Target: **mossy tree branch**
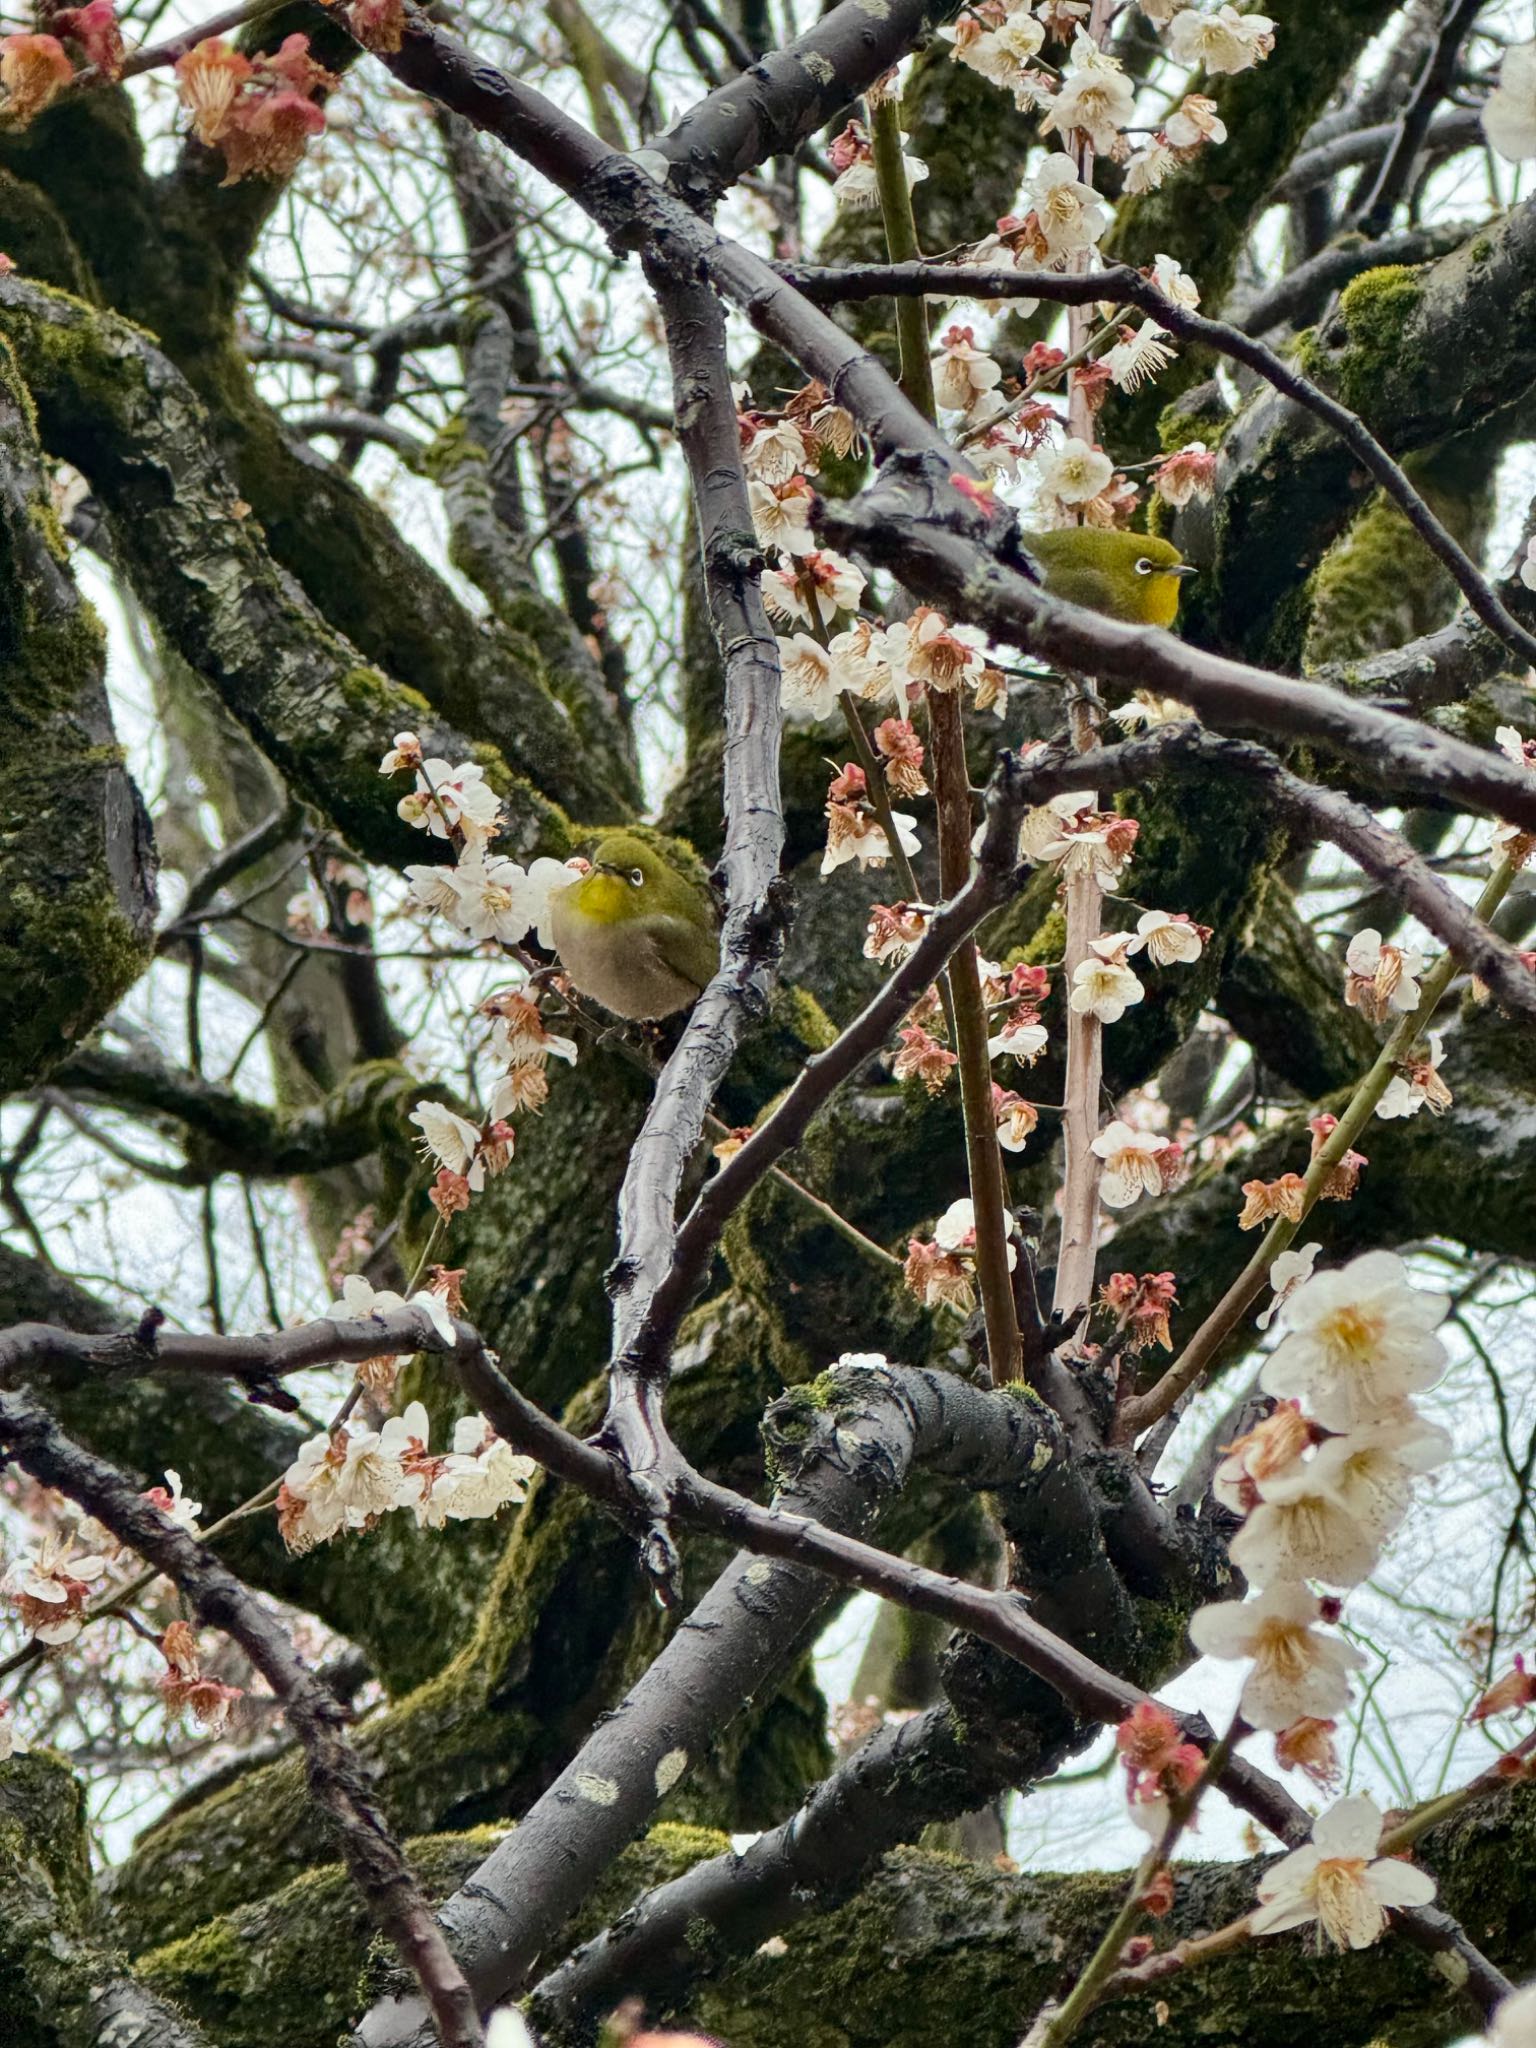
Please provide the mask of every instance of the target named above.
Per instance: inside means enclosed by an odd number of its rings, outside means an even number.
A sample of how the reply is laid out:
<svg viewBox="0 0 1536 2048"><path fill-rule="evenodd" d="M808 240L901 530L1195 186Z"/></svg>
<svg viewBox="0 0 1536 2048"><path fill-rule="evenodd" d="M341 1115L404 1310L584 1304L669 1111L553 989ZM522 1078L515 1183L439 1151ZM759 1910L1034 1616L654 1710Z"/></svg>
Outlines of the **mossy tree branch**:
<svg viewBox="0 0 1536 2048"><path fill-rule="evenodd" d="M0 702L6 706L7 732L0 791L0 1094L42 1078L93 1028L139 976L152 958L156 862L148 816L116 743L105 687L105 645L102 627L76 587L50 496L30 398L13 351L0 339Z"/></svg>

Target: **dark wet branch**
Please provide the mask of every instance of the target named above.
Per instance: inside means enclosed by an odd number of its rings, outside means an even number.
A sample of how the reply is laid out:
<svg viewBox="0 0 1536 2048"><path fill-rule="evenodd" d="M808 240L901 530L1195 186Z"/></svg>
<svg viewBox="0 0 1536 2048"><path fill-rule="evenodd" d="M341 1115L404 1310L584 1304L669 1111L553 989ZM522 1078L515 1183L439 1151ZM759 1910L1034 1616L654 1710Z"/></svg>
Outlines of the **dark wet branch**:
<svg viewBox="0 0 1536 2048"><path fill-rule="evenodd" d="M707 285L656 260L647 265L667 331L678 433L690 473L710 620L725 680L723 784L725 839L717 874L725 898L719 969L698 1000L656 1084L650 1109L631 1149L618 1204L620 1251L609 1282L615 1306L610 1404L605 1431L642 1487L666 1440L660 1406L670 1346L652 1335L652 1306L677 1257L676 1207L683 1174L700 1141L711 1104L749 1025L764 1014L787 929L787 900L779 876L785 824L779 790L780 680L776 642L759 594L762 554L755 540L726 354L724 312Z"/></svg>
<svg viewBox="0 0 1536 2048"><path fill-rule="evenodd" d="M482 2000L512 1993L620 1849L646 1827L669 1789L712 1748L724 1726L754 1697L762 1697L806 1644L835 1592L832 1582L815 1569L766 1561L749 1546L737 1555L635 1686L589 1736L568 1766L441 1912L448 1937ZM1049 1412L936 1371L836 1368L828 1384L836 1393L813 1418L807 1435L802 1401L787 1397L782 1437L772 1407L765 1426L776 1464L785 1472L774 1505L832 1528L866 1531L918 1466L972 1488L1027 1488L1066 1454L1062 1432Z"/></svg>

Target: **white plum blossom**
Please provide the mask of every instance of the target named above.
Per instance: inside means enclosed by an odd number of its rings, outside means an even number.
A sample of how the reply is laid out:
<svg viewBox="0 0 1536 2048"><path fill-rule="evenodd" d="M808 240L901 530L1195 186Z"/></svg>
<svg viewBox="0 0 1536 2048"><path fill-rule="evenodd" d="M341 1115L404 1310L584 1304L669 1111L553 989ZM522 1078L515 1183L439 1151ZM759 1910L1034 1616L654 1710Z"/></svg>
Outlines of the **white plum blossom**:
<svg viewBox="0 0 1536 2048"><path fill-rule="evenodd" d="M1518 575L1520 581L1525 588L1536 590L1536 536L1527 541L1524 553L1519 564Z"/></svg>
<svg viewBox="0 0 1536 2048"><path fill-rule="evenodd" d="M1104 1024L1117 1023L1128 1007L1142 1002L1145 992L1144 987L1126 963L1119 946L1107 955L1098 950L1105 942L1101 939L1093 942L1096 951L1093 956L1079 963L1073 972L1073 985L1069 1001L1073 1012L1091 1015ZM1112 935L1118 942L1123 943L1121 935Z"/></svg>
<svg viewBox="0 0 1536 2048"><path fill-rule="evenodd" d="M1008 1019L1002 1030L988 1039L988 1052L991 1059L1007 1056L1012 1056L1027 1064L1032 1064L1044 1050L1048 1042L1048 1029L1036 1021Z"/></svg>
<svg viewBox="0 0 1536 2048"><path fill-rule="evenodd" d="M1198 286L1176 259L1160 252L1155 258L1151 280L1164 295L1185 309L1192 311L1199 307L1200 295Z"/></svg>
<svg viewBox="0 0 1536 2048"><path fill-rule="evenodd" d="M794 562L763 571L762 592L765 607L774 620L808 626L811 620L804 588L805 578L811 582L819 621L825 627L842 611L855 611L861 601L867 579L855 565L833 551L824 548Z"/></svg>
<svg viewBox="0 0 1536 2048"><path fill-rule="evenodd" d="M1536 42L1526 42L1506 49L1496 85L1482 107L1482 126L1489 142L1500 155L1514 162L1536 157Z"/></svg>
<svg viewBox="0 0 1536 2048"><path fill-rule="evenodd" d="M1450 1090L1437 1076L1444 1057L1444 1042L1442 1033L1433 1031L1428 1034L1428 1057L1411 1065L1408 1071L1395 1074L1388 1082L1376 1106L1375 1115L1386 1120L1413 1117L1427 1103L1436 1114L1450 1101Z"/></svg>
<svg viewBox="0 0 1536 2048"><path fill-rule="evenodd" d="M403 731L395 734L391 749L385 753L380 763L379 774L389 776L419 764L422 759L421 742L415 732Z"/></svg>
<svg viewBox="0 0 1536 2048"><path fill-rule="evenodd" d="M1113 475L1113 465L1108 455L1076 436L1065 438L1059 447L1042 451L1036 468L1041 489L1065 505L1081 505L1098 496L1109 484Z"/></svg>
<svg viewBox="0 0 1536 2048"><path fill-rule="evenodd" d="M412 902L425 911L446 916L455 915L459 908L459 894L455 879L455 866L445 863L408 865L403 871L408 885L408 892Z"/></svg>
<svg viewBox="0 0 1536 2048"><path fill-rule="evenodd" d="M340 1297L332 1303L326 1313L331 1319L341 1321L360 1321L405 1307L415 1308L424 1312L447 1344L452 1346L456 1340L451 1317L444 1296L420 1290L407 1299L398 1293L387 1289L377 1290L362 1274L351 1274L342 1279Z"/></svg>
<svg viewBox="0 0 1536 2048"><path fill-rule="evenodd" d="M785 418L759 426L743 452L742 461L749 478L768 487L786 483L798 473L804 472L808 465L808 453L801 431L793 419Z"/></svg>
<svg viewBox="0 0 1536 2048"><path fill-rule="evenodd" d="M1345 1000L1373 1022L1382 1023L1390 1012L1405 1014L1416 1010L1422 997L1418 977L1423 971L1422 956L1415 947L1384 944L1378 931L1371 927L1354 934L1345 953L1346 975Z"/></svg>
<svg viewBox="0 0 1536 2048"><path fill-rule="evenodd" d="M1124 331L1122 340L1105 352L1103 359L1117 388L1133 393L1153 378L1174 359L1176 352L1171 345L1168 331L1153 321L1145 320L1139 329Z"/></svg>
<svg viewBox="0 0 1536 2048"><path fill-rule="evenodd" d="M1023 7L1016 7L1001 25L978 34L958 34L952 29L939 31L942 36L955 42L953 56L993 83L1013 94L1017 106L1024 112L1041 103L1049 96L1045 79L1030 67L1044 40L1044 26Z"/></svg>
<svg viewBox="0 0 1536 2048"><path fill-rule="evenodd" d="M1134 196L1160 189L1170 172L1178 166L1179 156L1163 136L1159 135L1133 153L1126 162L1124 172L1124 190L1127 195Z"/></svg>
<svg viewBox="0 0 1536 2048"><path fill-rule="evenodd" d="M1075 159L1062 150L1049 153L1023 186L1047 246L1048 260L1053 261L1096 247L1109 222L1109 215L1093 187L1082 180Z"/></svg>
<svg viewBox="0 0 1536 2048"><path fill-rule="evenodd" d="M493 1431L482 1416L463 1417L454 1427L453 1449L446 1459L444 1478L438 1482L447 1490L446 1514L455 1519L486 1519L495 1516L503 1506L522 1502L536 1467L532 1459L517 1453Z"/></svg>
<svg viewBox="0 0 1536 2048"><path fill-rule="evenodd" d="M837 837L836 843L830 837L818 872L824 877L851 860L857 860L860 869L883 866L891 857L891 850L884 828L873 814L861 814L857 822L857 828ZM915 829L915 816L892 809L890 816L896 828L900 851L909 857L920 851L921 841Z"/></svg>
<svg viewBox="0 0 1536 2048"><path fill-rule="evenodd" d="M1256 1586L1307 1579L1347 1588L1363 1582L1376 1567L1384 1544L1399 1525L1407 1500L1390 1509L1384 1497L1366 1497L1350 1487L1336 1445L1349 1445L1351 1438L1329 1439L1312 1458L1295 1460L1255 1482L1261 1498L1230 1543L1231 1562Z"/></svg>
<svg viewBox="0 0 1536 2048"><path fill-rule="evenodd" d="M1448 1359L1444 1346L1434 1333L1449 1308L1448 1296L1414 1287L1400 1258L1392 1252L1374 1251L1359 1256L1343 1268L1315 1275L1295 1290L1284 1307L1285 1336L1262 1368L1261 1385L1271 1395L1300 1397L1324 1428L1345 1431L1394 1415L1400 1403L1439 1381Z"/></svg>
<svg viewBox="0 0 1536 2048"><path fill-rule="evenodd" d="M1269 1283L1274 1292L1270 1303L1256 1319L1256 1327L1266 1329L1289 1296L1301 1285L1311 1278L1320 1247L1316 1242L1298 1248L1282 1251L1269 1268Z"/></svg>
<svg viewBox="0 0 1536 2048"><path fill-rule="evenodd" d="M431 836L447 839L456 826L467 840L484 840L494 832L499 821L499 799L484 779L484 770L473 761L452 765L440 758L429 758L418 767L417 789L397 804L398 815L409 824L428 831Z"/></svg>
<svg viewBox="0 0 1536 2048"><path fill-rule="evenodd" d="M851 211L867 211L879 205L878 177L872 158L861 157L849 165L835 180L832 187L833 197L837 204ZM928 177L928 166L919 159L903 154L901 161L909 192Z"/></svg>
<svg viewBox="0 0 1536 2048"><path fill-rule="evenodd" d="M803 478L798 478L799 488L776 487L755 479L748 484L749 503L755 534L763 549L776 549L789 556L800 556L814 551L816 543L808 522L808 512L813 493Z"/></svg>
<svg viewBox="0 0 1536 2048"><path fill-rule="evenodd" d="M1086 135L1095 150L1103 155L1113 152L1134 108L1135 86L1118 61L1100 49L1093 37L1079 29L1058 92L1041 124L1041 131L1065 135L1073 131Z"/></svg>
<svg viewBox="0 0 1536 2048"><path fill-rule="evenodd" d="M973 330L955 325L944 334L933 368L935 400L939 406L950 411L967 411L980 396L991 391L1001 381L1001 367L991 356L975 346Z"/></svg>
<svg viewBox="0 0 1536 2048"><path fill-rule="evenodd" d="M168 1469L164 1472L165 1486L150 1489L145 1497L176 1525L191 1532L197 1532L199 1518L203 1504L184 1495L181 1475L176 1470Z"/></svg>
<svg viewBox="0 0 1536 2048"><path fill-rule="evenodd" d="M466 1178L472 1191L478 1192L484 1187L485 1167L483 1159L478 1155L482 1134L479 1128L440 1103L424 1100L416 1105L409 1118L421 1131L420 1147L450 1171Z"/></svg>
<svg viewBox="0 0 1536 2048"><path fill-rule="evenodd" d="M1198 148L1206 143L1219 144L1227 140L1227 127L1218 115L1216 102L1205 95L1191 94L1185 96L1180 105L1164 122L1163 133L1174 149L1180 151Z"/></svg>
<svg viewBox="0 0 1536 2048"><path fill-rule="evenodd" d="M840 690L847 686L839 677L830 651L806 632L798 632L791 636L778 638L781 707L787 717L820 722L833 717L837 713Z"/></svg>
<svg viewBox="0 0 1536 2048"><path fill-rule="evenodd" d="M1105 1163L1099 1191L1103 1201L1113 1209L1130 1207L1143 1194L1161 1193L1163 1184L1158 1158L1168 1141L1154 1133L1139 1131L1118 1118L1103 1128L1091 1143L1091 1150Z"/></svg>
<svg viewBox="0 0 1536 2048"><path fill-rule="evenodd" d="M15 1559L0 1580L0 1593L17 1607L22 1623L38 1641L54 1647L72 1641L84 1625L84 1604L91 1585L109 1570L107 1558L92 1554L74 1555L74 1538L66 1534L62 1540L47 1536L32 1556Z"/></svg>
<svg viewBox="0 0 1536 2048"><path fill-rule="evenodd" d="M1340 1950L1370 1947L1386 1931L1386 1909L1429 1904L1436 1892L1432 1877L1400 1858L1378 1858L1382 1829L1381 1813L1366 1794L1341 1799L1315 1822L1310 1843L1282 1858L1261 1877L1258 1885L1259 1907L1249 1918L1252 1935L1277 1933L1316 1921L1327 1939Z"/></svg>
<svg viewBox="0 0 1536 2048"><path fill-rule="evenodd" d="M1536 2048L1536 1981L1508 1995L1497 2008L1487 2040L1488 2048Z"/></svg>
<svg viewBox="0 0 1536 2048"><path fill-rule="evenodd" d="M933 1239L941 1250L952 1255L974 1253L976 1241L974 1205L970 1197L962 1197L955 1200L934 1225ZM1015 1269L1017 1253L1014 1245L1010 1240L1005 1244L1009 1271ZM1016 1226L1010 1213L1005 1212L1006 1228L1010 1238Z"/></svg>
<svg viewBox="0 0 1536 2048"><path fill-rule="evenodd" d="M289 1548L299 1554L347 1529L358 1529L397 1505L405 1479L399 1458L383 1446L379 1432L341 1428L332 1435L322 1432L306 1442L283 1476L279 1523Z"/></svg>
<svg viewBox="0 0 1536 2048"><path fill-rule="evenodd" d="M1368 1526L1390 1534L1410 1506L1414 1479L1443 1465L1451 1456L1454 1448L1448 1433L1404 1404L1396 1416L1326 1440L1315 1453L1310 1468L1313 1475L1350 1514ZM1259 1490L1268 1497L1264 1483Z"/></svg>
<svg viewBox="0 0 1536 2048"><path fill-rule="evenodd" d="M1219 1660L1252 1659L1254 1664L1244 1683L1238 1709L1255 1728L1279 1732L1301 1717L1330 1717L1345 1708L1350 1695L1350 1673L1365 1666L1367 1658L1350 1643L1315 1628L1323 1613L1323 1601L1302 1584L1283 1581L1270 1586L1251 1599L1207 1604L1196 1611L1189 1623L1190 1640L1201 1653Z"/></svg>
<svg viewBox="0 0 1536 2048"><path fill-rule="evenodd" d="M1151 909L1139 917L1135 936L1127 942L1126 953L1133 954L1145 948L1154 964L1160 967L1178 963L1189 964L1199 959L1203 949L1202 929L1184 915Z"/></svg>
<svg viewBox="0 0 1536 2048"><path fill-rule="evenodd" d="M1179 63L1192 67L1200 64L1210 74L1234 74L1248 69L1268 55L1274 44L1274 21L1259 14L1240 14L1228 3L1207 14L1192 7L1174 15L1167 30L1170 53Z"/></svg>
<svg viewBox="0 0 1536 2048"><path fill-rule="evenodd" d="M475 940L495 939L505 944L517 944L528 931L534 906L529 890L527 873L514 861L475 850L464 855L451 872L457 904L448 914L449 919Z"/></svg>

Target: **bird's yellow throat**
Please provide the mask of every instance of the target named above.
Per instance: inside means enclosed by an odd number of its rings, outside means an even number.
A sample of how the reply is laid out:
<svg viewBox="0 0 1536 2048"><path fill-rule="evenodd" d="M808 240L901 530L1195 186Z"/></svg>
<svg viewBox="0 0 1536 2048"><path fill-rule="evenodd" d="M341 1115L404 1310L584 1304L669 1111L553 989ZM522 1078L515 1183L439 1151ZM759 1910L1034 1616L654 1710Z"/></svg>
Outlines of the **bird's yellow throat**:
<svg viewBox="0 0 1536 2048"><path fill-rule="evenodd" d="M581 916L600 924L616 924L638 914L637 893L623 876L599 870L588 875L575 885L573 892L574 905Z"/></svg>

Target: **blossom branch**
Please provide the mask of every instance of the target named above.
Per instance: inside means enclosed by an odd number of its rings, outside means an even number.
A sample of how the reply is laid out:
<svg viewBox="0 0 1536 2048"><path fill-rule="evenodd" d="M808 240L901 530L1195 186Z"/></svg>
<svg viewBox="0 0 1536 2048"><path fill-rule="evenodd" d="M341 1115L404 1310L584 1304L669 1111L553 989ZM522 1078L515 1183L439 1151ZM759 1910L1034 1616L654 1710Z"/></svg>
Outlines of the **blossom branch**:
<svg viewBox="0 0 1536 2048"><path fill-rule="evenodd" d="M1331 1132L1310 1160L1296 1217L1276 1216L1257 1250L1172 1366L1152 1388L1126 1402L1118 1420L1122 1440L1129 1441L1161 1419L1202 1375L1219 1348L1265 1286L1273 1260L1288 1246L1320 1197L1329 1178L1362 1131L1406 1054L1429 1024L1456 971L1456 956L1448 950L1422 980L1419 1005L1400 1019ZM1474 907L1473 916L1486 924L1505 897L1517 871L1507 859L1501 860Z"/></svg>
<svg viewBox="0 0 1536 2048"><path fill-rule="evenodd" d="M975 1261L985 1327L988 1363L994 1383L1017 1379L1023 1372L1022 1348L1008 1257L1007 1191L993 1110L988 1024L974 939L966 938L950 958L946 977L960 1084L962 1116L975 1229ZM932 740L941 894L951 898L964 887L971 867L972 814L961 688L942 689L930 683L925 691ZM873 147L881 210L889 254L897 262L918 257L919 248L895 98L883 94L871 109ZM925 309L916 300L897 303L902 390L930 423L937 421Z"/></svg>
<svg viewBox="0 0 1536 2048"><path fill-rule="evenodd" d="M1368 769L1375 780L1404 793L1420 793L1491 812L1527 830L1536 830L1536 780L1503 757L1317 684L1287 678L1183 643L1167 632L1129 624L1050 598L1030 576L993 550L1011 546L1008 536L994 536L948 488L949 470L926 459L887 466L879 484L851 503L818 502L820 528L841 547L857 549L937 603L947 603L996 634L1060 664L1133 683L1190 704L1212 728L1317 741Z"/></svg>
<svg viewBox="0 0 1536 2048"><path fill-rule="evenodd" d="M1130 265L1114 265L1082 275L985 269L963 265L924 263L830 269L785 267L781 273L807 299L841 302L885 295L958 293L983 299L1028 296L1075 307L1111 300L1140 308L1181 339L1211 349L1245 365L1284 396L1326 422L1407 517L1420 537L1449 571L1474 613L1525 661L1536 663L1536 635L1512 615L1491 585L1359 416L1253 335L1180 304Z"/></svg>
<svg viewBox="0 0 1536 2048"><path fill-rule="evenodd" d="M282 1704L290 1725L305 1752L311 1793L336 1826L349 1869L378 1925L392 1940L418 1980L445 2048L482 2048L484 2038L473 1998L369 1785L344 1731L346 1708L297 1655L288 1637L253 1593L196 1538L143 1497L119 1471L71 1441L48 1416L20 1395L0 1393L0 1448L35 1479L60 1491L174 1582L200 1619L236 1640Z"/></svg>

